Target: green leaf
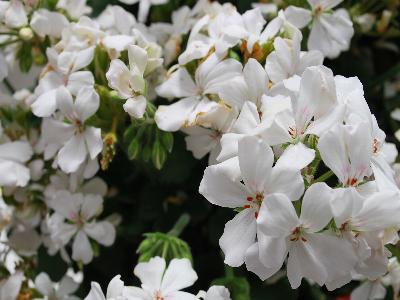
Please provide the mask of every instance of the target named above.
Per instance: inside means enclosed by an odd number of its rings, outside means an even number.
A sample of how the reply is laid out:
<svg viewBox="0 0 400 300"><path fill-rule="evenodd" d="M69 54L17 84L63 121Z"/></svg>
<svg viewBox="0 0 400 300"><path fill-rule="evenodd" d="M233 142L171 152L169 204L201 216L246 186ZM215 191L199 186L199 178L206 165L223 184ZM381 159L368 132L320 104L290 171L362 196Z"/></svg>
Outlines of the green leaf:
<svg viewBox="0 0 400 300"><path fill-rule="evenodd" d="M34 60L32 52L32 44L29 42L23 42L21 46L17 53L16 57L19 62L19 66L22 72L27 73L31 68Z"/></svg>
<svg viewBox="0 0 400 300"><path fill-rule="evenodd" d="M155 167L159 170L161 169L165 162L167 158L167 152L164 148L160 142L161 141L156 140L153 146L152 156L152 160Z"/></svg>

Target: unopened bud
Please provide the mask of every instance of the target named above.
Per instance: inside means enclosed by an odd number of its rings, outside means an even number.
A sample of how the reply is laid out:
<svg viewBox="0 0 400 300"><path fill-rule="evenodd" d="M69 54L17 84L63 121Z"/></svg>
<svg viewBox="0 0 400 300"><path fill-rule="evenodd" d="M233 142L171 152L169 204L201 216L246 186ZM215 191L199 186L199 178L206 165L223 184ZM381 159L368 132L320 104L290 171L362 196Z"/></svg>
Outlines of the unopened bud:
<svg viewBox="0 0 400 300"><path fill-rule="evenodd" d="M34 36L34 34L31 28L27 27L23 28L22 27L19 31L19 36L23 41L27 41L31 40Z"/></svg>

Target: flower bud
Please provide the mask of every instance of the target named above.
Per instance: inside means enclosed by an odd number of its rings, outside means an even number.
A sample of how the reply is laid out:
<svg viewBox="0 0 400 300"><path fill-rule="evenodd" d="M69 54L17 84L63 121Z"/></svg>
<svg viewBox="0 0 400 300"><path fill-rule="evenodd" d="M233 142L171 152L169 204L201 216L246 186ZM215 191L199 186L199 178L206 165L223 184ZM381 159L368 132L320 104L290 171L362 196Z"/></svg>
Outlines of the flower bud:
<svg viewBox="0 0 400 300"><path fill-rule="evenodd" d="M31 40L34 36L34 34L31 28L27 27L26 27L19 29L19 36L23 41L27 41Z"/></svg>

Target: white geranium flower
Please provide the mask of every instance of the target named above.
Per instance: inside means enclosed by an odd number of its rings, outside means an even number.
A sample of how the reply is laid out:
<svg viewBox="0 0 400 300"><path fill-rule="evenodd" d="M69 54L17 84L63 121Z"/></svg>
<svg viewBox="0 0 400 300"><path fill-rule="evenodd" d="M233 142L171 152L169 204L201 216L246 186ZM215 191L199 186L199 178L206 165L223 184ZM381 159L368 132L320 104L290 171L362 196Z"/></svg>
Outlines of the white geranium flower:
<svg viewBox="0 0 400 300"><path fill-rule="evenodd" d="M77 19L84 15L90 14L92 10L90 6L87 6L87 0L59 0L57 3L57 8L65 10L71 17Z"/></svg>
<svg viewBox="0 0 400 300"><path fill-rule="evenodd" d="M25 278L22 272L16 272L16 273L5 279L0 280L0 299L5 300L15 300L19 294L21 287L22 284L25 279Z"/></svg>
<svg viewBox="0 0 400 300"><path fill-rule="evenodd" d="M240 266L244 261L246 251L255 241L257 234L257 221L262 203L274 193L283 193L292 200L298 200L304 190L303 178L298 170L281 167L279 160L273 168L274 154L269 146L256 137L249 136L240 140L238 148L238 161L233 159L221 164L210 166L206 169L199 188L200 193L211 203L219 206L233 208L245 208L225 225L224 233L220 239L220 245L225 255L225 263L235 267ZM231 164L226 168L226 163Z"/></svg>
<svg viewBox="0 0 400 300"><path fill-rule="evenodd" d="M57 163L64 172L69 173L75 172L86 160L89 156L93 161L101 151L103 146L100 129L94 127L86 126L85 121L95 113L99 106L99 97L93 88L82 88L78 93L74 101L71 93L64 87L57 89L57 96L58 106L62 114L68 121L68 123L61 121L50 119L42 123L43 133L43 137L45 140L46 148L53 153L58 152L57 159Z"/></svg>
<svg viewBox="0 0 400 300"><path fill-rule="evenodd" d="M86 264L92 261L94 253L88 237L96 241L100 244L106 246L111 246L114 242L116 233L113 225L107 221L97 221L93 220L102 210L103 200L101 196L88 194L87 195L79 194L72 194L67 191L58 191L50 203L50 207L57 213L51 217L61 215L64 219L64 223L56 222L54 227L50 228L52 240L60 241L64 246L74 237L72 248L72 258L76 261L81 261Z"/></svg>
<svg viewBox="0 0 400 300"><path fill-rule="evenodd" d="M265 68L268 74L270 79L274 84L278 83L295 75L301 75L307 67L321 65L323 61L322 53L316 50L306 51L301 51L301 41L302 37L300 32L296 30L291 39L284 39L280 37L275 38L274 43L274 51L267 56L266 64Z"/></svg>
<svg viewBox="0 0 400 300"><path fill-rule="evenodd" d="M56 12L52 12L46 9L39 9L34 12L31 19L30 24L31 28L41 37L43 38L47 36L54 38L60 38L63 30L69 24L68 20L65 16L60 13ZM48 25L51 24L51 26Z"/></svg>
<svg viewBox="0 0 400 300"><path fill-rule="evenodd" d="M399 226L400 209L399 194L395 191L387 191L374 193L365 197L362 196L353 188L334 189L334 196L331 202L331 207L336 225L349 240L353 242L355 249L360 257L361 263L356 267L357 272L366 276L370 279L374 280L386 272L387 260L387 253L383 248L382 242L384 235L377 233L389 228Z"/></svg>
<svg viewBox="0 0 400 300"><path fill-rule="evenodd" d="M64 276L59 283L52 282L50 278L47 274L42 272L35 279L34 284L35 282L35 287L44 297L44 299L59 300L79 300L79 298L71 295L76 292L80 285L67 275Z"/></svg>
<svg viewBox="0 0 400 300"><path fill-rule="evenodd" d="M59 54L52 48L47 49L47 53L50 63L49 67L50 71L46 73L40 80L38 85L35 89L34 95L35 96L31 104L32 112L39 117L50 117L57 109L57 92L60 87L65 87L69 90L71 94L76 96L79 91L84 87L94 87L94 75L89 71L79 71L89 65L93 59L94 55L94 47L91 47L84 50L71 52L65 51Z"/></svg>
<svg viewBox="0 0 400 300"><path fill-rule="evenodd" d="M330 202L332 195L328 186L323 183L316 183L308 188L303 198L300 216L299 218L292 203L284 194L275 194L266 198L261 207L257 222L259 229L259 235L258 246L253 246L246 255L246 266L265 280L280 269L288 254L287 269L287 275L292 288L296 288L300 286L303 276L314 281L321 285L327 284L327 288L338 287L335 285L342 285L352 279L346 277L356 264L357 258L349 242L328 232L322 232L332 218L332 213L330 209ZM256 264L261 261L261 265Z"/></svg>
<svg viewBox="0 0 400 300"><path fill-rule="evenodd" d="M263 95L267 94L269 90L268 88L269 78L266 71L257 60L250 58L244 67L241 75L228 79L226 83L224 83L219 87L218 92L220 98L229 105L238 109L242 109L243 104L247 101L252 101L259 109L261 106L261 100Z"/></svg>
<svg viewBox="0 0 400 300"><path fill-rule="evenodd" d="M228 289L223 286L211 286L207 292L203 291L199 292L198 296L200 299L209 300L231 300L230 293Z"/></svg>
<svg viewBox="0 0 400 300"><path fill-rule="evenodd" d="M193 285L197 279L197 275L191 266L191 262L187 259L172 259L167 268L166 267L166 263L164 259L159 257L154 257L148 262L138 264L134 269L134 273L141 281L141 288L129 288L129 292L133 297L133 299L150 300L167 299L171 299L194 300L199 298L189 293L181 291L183 289Z"/></svg>
<svg viewBox="0 0 400 300"><path fill-rule="evenodd" d="M314 150L310 149L303 144L305 136L311 134L319 136L333 125L342 121L345 107L338 104L334 79L331 70L321 66L314 66L306 69L299 80L295 79L296 84L289 83L294 86L291 98L282 95L272 96L262 95L260 108L248 101L243 107L238 119L232 127L232 132L222 136L221 142L222 150L217 160L222 161L237 154L237 141L248 135L258 136L272 146L290 143L289 149L293 155L288 155L288 165L296 166L300 169L308 165L313 159L315 155Z"/></svg>
<svg viewBox="0 0 400 300"><path fill-rule="evenodd" d="M109 83L109 86L117 91L120 97L127 100L123 106L125 111L135 118L141 118L146 110L147 102L145 97L146 89L146 81L143 77L150 71L154 70L155 66L154 64L161 65L163 61L159 59L156 62L150 57L145 49L135 45L130 45L128 47L129 65L130 63L129 69L121 60L117 59L112 61L109 69L106 75Z"/></svg>
<svg viewBox="0 0 400 300"><path fill-rule="evenodd" d="M31 145L25 141L14 141L10 142L7 142L0 144L0 186L26 186L30 178L30 170L25 164L32 158L33 152ZM2 136L3 132L2 128L0 123L0 137Z"/></svg>
<svg viewBox="0 0 400 300"><path fill-rule="evenodd" d="M106 296L103 292L100 286L97 282L91 282L91 289L88 295L83 300L141 300L144 298L139 298L134 296L130 294L130 288L125 286L123 281L120 279L121 277L120 275L116 275L110 282L107 288Z"/></svg>
<svg viewBox="0 0 400 300"><path fill-rule="evenodd" d="M239 14L234 6L223 6L221 10L215 16L208 14L206 15L196 22L190 33L186 50L178 57L179 64L184 65L193 60L203 58L207 56L212 48L214 47L218 56L223 57L226 51L230 48L238 44L241 39L245 37L247 33L243 26L242 16Z"/></svg>
<svg viewBox="0 0 400 300"><path fill-rule="evenodd" d="M100 25L102 29L111 34L116 34L129 35L136 24L136 20L134 16L123 8L119 6L115 5L108 5L104 11L100 15L97 20Z"/></svg>
<svg viewBox="0 0 400 300"><path fill-rule="evenodd" d="M156 90L159 96L167 98L182 98L181 100L168 106L164 105L159 106L155 116L155 120L159 128L166 131L176 131L182 128L195 125L196 117L201 113L208 112L204 109L214 108L214 104L210 104L206 94L213 94L217 93L221 84L226 80L240 74L242 69L242 65L238 61L231 59L220 61L217 55L213 54L204 62L198 67L195 73L195 79L193 80L189 73L184 67L180 67L161 85Z"/></svg>
<svg viewBox="0 0 400 300"><path fill-rule="evenodd" d="M146 22L150 9L152 5L159 5L167 3L170 0L119 0L120 2L131 5L134 4L139 3L139 5L138 20L143 23Z"/></svg>
<svg viewBox="0 0 400 300"><path fill-rule="evenodd" d="M331 10L344 0L307 0L311 7L311 10L307 10L302 8L291 6L285 9L285 15L288 21L299 28L306 26L312 19L313 21L311 31L308 40L308 49L321 51L327 58L336 58L341 52L349 49L351 39L354 33L353 25L348 12L344 9L339 9L335 11Z"/></svg>
<svg viewBox="0 0 400 300"><path fill-rule="evenodd" d="M373 143L371 135L369 133L368 122L360 122L359 124L349 125L338 124L321 136L318 143L318 147L323 161L335 174L344 186L358 186L363 180L365 176L369 176L371 173L372 143Z"/></svg>
<svg viewBox="0 0 400 300"><path fill-rule="evenodd" d="M5 11L0 13L4 19L3 21L7 27L14 28L19 28L27 25L28 24L28 20L27 13L24 6L23 2L19 0L12 0L4 7Z"/></svg>

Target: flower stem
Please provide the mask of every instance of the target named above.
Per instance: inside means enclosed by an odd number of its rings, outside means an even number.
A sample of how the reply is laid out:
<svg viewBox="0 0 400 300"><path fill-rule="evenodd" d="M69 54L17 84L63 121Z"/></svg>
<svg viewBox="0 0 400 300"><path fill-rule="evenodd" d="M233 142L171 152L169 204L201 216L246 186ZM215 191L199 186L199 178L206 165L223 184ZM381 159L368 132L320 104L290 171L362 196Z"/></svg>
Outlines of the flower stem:
<svg viewBox="0 0 400 300"><path fill-rule="evenodd" d="M186 227L190 221L190 215L186 213L183 213L175 224L173 228L168 232L168 235L178 237Z"/></svg>
<svg viewBox="0 0 400 300"><path fill-rule="evenodd" d="M328 171L315 180L314 183L321 182L323 182L330 178L330 177L334 175L333 171L330 170Z"/></svg>
<svg viewBox="0 0 400 300"><path fill-rule="evenodd" d="M1 43L0 44L0 48L3 47L13 44L20 41L19 39L14 39L16 40L11 40Z"/></svg>
<svg viewBox="0 0 400 300"><path fill-rule="evenodd" d="M6 77L3 81L3 82L5 86L9 91L12 95L13 94L15 93L15 89L14 88L11 84L7 78Z"/></svg>

